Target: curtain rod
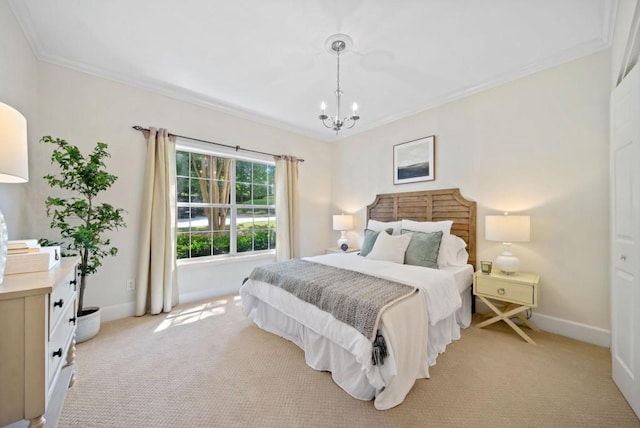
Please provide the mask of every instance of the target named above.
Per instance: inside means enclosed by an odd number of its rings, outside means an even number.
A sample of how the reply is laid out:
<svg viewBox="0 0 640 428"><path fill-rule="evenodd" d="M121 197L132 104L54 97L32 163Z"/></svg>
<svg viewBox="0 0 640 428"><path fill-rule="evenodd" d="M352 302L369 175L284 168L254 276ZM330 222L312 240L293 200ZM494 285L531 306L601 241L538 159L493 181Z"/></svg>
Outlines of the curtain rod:
<svg viewBox="0 0 640 428"><path fill-rule="evenodd" d="M277 155L270 153L243 148L238 145L234 146L224 144L200 139L181 135L169 133L169 136L172 136L190 140L210 144L216 145L233 149L237 152L240 150L260 154L276 157L287 157L284 155ZM148 128L144 128L138 125L132 126L132 128L138 131L150 131ZM304 162L304 159L296 159L300 162Z"/></svg>

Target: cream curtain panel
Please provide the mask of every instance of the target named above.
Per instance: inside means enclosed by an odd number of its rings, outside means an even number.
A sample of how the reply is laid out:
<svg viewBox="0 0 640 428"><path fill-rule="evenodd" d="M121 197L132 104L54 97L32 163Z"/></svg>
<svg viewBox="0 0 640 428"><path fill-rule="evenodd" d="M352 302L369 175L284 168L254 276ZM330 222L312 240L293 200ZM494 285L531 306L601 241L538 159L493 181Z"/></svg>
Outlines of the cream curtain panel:
<svg viewBox="0 0 640 428"><path fill-rule="evenodd" d="M275 156L275 179L276 213L276 248L277 262L299 257L298 240L297 232L298 228L298 167L299 161L296 157L290 156Z"/></svg>
<svg viewBox="0 0 640 428"><path fill-rule="evenodd" d="M175 137L170 136L166 129L149 128L149 131L143 131L147 144L147 149L141 211L141 223L139 239L138 271L136 293L136 315L140 316L146 313L157 314L161 312L169 312L178 301L176 250L176 236L177 222L175 209L176 203L176 180Z"/></svg>

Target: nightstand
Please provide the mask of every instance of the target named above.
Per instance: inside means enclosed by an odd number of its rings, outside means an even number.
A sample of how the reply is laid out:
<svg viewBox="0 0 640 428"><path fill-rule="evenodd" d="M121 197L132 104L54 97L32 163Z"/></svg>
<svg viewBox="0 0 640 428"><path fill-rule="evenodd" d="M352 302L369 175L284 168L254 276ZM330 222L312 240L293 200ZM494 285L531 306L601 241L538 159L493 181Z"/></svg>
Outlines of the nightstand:
<svg viewBox="0 0 640 428"><path fill-rule="evenodd" d="M498 273L484 274L479 271L474 274L473 283L473 293L481 299L497 316L478 324L477 328L481 328L502 320L518 333L527 342L535 345L534 341L515 324L510 318L516 316L528 327L535 331L540 331L524 315L524 311L537 307L538 299L539 275L527 273L517 273L509 275ZM489 299L500 303L493 304Z"/></svg>
<svg viewBox="0 0 640 428"><path fill-rule="evenodd" d="M337 253L351 253L358 252L361 250L358 248L349 248L345 251L344 251L338 247L331 247L326 249L326 254Z"/></svg>

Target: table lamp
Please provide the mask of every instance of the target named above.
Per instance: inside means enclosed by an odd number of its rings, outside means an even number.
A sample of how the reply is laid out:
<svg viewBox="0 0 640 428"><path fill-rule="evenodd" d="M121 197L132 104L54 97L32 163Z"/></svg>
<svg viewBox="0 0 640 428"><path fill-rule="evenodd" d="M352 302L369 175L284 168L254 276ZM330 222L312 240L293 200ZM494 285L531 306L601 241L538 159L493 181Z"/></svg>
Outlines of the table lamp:
<svg viewBox="0 0 640 428"><path fill-rule="evenodd" d="M25 117L15 109L5 104L0 102L0 183L23 183L28 181L27 125ZM2 212L0 210L0 284L2 284L6 262L8 237L7 226Z"/></svg>
<svg viewBox="0 0 640 428"><path fill-rule="evenodd" d="M506 213L503 215L490 215L485 217L485 238L490 241L498 241L503 243L504 249L502 253L494 260L494 266L501 270L503 273L512 274L519 271L520 261L511 251L511 246L512 242L528 242L530 239L530 217L517 215L513 216Z"/></svg>
<svg viewBox="0 0 640 428"><path fill-rule="evenodd" d="M353 215L348 215L342 214L340 215L333 215L333 230L340 231L341 235L337 242L338 247L345 251L348 249L348 241L346 237L346 231L353 229Z"/></svg>

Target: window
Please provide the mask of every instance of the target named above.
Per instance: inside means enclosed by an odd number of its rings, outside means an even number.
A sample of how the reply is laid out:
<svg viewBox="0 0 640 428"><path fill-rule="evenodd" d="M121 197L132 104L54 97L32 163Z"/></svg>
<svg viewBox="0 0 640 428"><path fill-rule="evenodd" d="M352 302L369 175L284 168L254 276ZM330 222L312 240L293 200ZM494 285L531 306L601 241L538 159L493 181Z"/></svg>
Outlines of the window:
<svg viewBox="0 0 640 428"><path fill-rule="evenodd" d="M275 249L275 205L274 182L275 164L271 162L251 160L181 147L176 152L177 198L177 216L178 220L177 253L178 259L190 259L201 257L267 252Z"/></svg>

